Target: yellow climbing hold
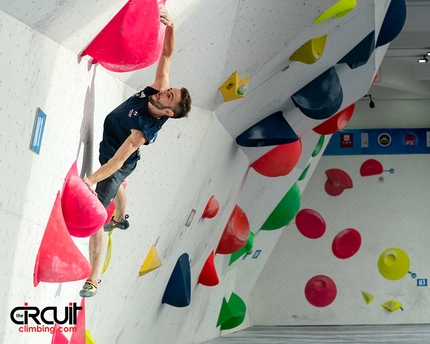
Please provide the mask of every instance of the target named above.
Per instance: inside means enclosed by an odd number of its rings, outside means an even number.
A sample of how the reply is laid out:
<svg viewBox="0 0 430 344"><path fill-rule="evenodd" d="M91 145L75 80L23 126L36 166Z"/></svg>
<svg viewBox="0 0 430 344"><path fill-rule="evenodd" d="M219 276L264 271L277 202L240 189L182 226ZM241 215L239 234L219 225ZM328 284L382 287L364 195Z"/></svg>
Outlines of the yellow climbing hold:
<svg viewBox="0 0 430 344"><path fill-rule="evenodd" d="M367 292L363 291L362 292L363 297L367 304L370 304L373 299L374 299L374 295L371 294Z"/></svg>
<svg viewBox="0 0 430 344"><path fill-rule="evenodd" d="M86 330L86 344L96 344L94 340L92 338L90 334L90 331L88 330Z"/></svg>
<svg viewBox="0 0 430 344"><path fill-rule="evenodd" d="M382 308L383 307L388 310L392 312L393 312L402 307L402 304L398 302L395 300L391 300L382 304Z"/></svg>
<svg viewBox="0 0 430 344"><path fill-rule="evenodd" d="M407 274L410 267L410 261L408 255L402 250L398 248L389 248L383 252L380 256L378 260L378 269L382 276L389 280L398 280L402 278Z"/></svg>
<svg viewBox="0 0 430 344"><path fill-rule="evenodd" d="M112 241L111 236L113 232L113 230L111 230L108 234L108 245L105 260L102 270L102 274L106 271L110 262L112 254Z"/></svg>
<svg viewBox="0 0 430 344"><path fill-rule="evenodd" d="M319 16L317 17L313 23L314 24L318 24L323 22L332 17L339 18L347 14L355 8L356 4L356 0L339 0L339 1L330 7L326 10Z"/></svg>
<svg viewBox="0 0 430 344"><path fill-rule="evenodd" d="M298 49L290 56L290 61L294 61L301 62L307 64L312 64L319 60L322 56L324 51L327 37L327 34L317 38L313 38L308 41L304 44Z"/></svg>
<svg viewBox="0 0 430 344"><path fill-rule="evenodd" d="M222 93L225 102L226 102L242 98L245 96L248 84L250 79L249 77L244 79L240 80L236 70L224 83L218 90Z"/></svg>
<svg viewBox="0 0 430 344"><path fill-rule="evenodd" d="M145 260L140 269L139 274L141 276L154 270L162 266L162 262L161 261L154 245L152 245L148 254Z"/></svg>

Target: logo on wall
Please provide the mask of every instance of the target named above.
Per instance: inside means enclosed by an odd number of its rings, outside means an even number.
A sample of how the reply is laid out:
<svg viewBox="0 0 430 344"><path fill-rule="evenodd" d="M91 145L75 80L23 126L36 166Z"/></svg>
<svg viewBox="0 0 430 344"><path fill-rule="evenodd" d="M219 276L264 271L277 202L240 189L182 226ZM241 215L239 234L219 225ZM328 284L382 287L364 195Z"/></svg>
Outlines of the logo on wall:
<svg viewBox="0 0 430 344"><path fill-rule="evenodd" d="M378 137L377 139L378 143L381 147L387 147L391 144L392 140L390 135L387 133L381 133Z"/></svg>
<svg viewBox="0 0 430 344"><path fill-rule="evenodd" d="M414 147L418 146L418 137L414 133L408 132L403 136L403 145L406 147Z"/></svg>
<svg viewBox="0 0 430 344"><path fill-rule="evenodd" d="M353 134L340 134L340 147L343 148L352 148L353 146Z"/></svg>

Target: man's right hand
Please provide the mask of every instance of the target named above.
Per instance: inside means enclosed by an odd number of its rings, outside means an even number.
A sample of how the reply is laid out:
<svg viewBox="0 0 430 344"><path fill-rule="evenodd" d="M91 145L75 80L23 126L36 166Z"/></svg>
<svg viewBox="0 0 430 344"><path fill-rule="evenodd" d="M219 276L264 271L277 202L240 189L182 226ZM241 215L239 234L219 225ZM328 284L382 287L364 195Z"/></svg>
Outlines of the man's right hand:
<svg viewBox="0 0 430 344"><path fill-rule="evenodd" d="M174 23L173 19L165 8L164 6L159 6L160 16L160 21L167 26L173 26L174 24Z"/></svg>
<svg viewBox="0 0 430 344"><path fill-rule="evenodd" d="M83 178L82 180L84 183L95 196L97 196L96 192L95 191L92 187L92 185L90 181L87 177Z"/></svg>

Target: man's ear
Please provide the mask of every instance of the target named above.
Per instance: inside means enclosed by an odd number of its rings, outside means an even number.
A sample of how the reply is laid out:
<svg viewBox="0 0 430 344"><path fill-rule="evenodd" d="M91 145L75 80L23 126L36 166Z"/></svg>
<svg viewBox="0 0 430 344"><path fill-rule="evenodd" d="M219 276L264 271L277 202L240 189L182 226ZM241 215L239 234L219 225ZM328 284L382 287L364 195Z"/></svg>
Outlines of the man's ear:
<svg viewBox="0 0 430 344"><path fill-rule="evenodd" d="M164 111L165 111L165 115L169 117L173 117L174 115L174 114L173 110L169 108L165 108Z"/></svg>

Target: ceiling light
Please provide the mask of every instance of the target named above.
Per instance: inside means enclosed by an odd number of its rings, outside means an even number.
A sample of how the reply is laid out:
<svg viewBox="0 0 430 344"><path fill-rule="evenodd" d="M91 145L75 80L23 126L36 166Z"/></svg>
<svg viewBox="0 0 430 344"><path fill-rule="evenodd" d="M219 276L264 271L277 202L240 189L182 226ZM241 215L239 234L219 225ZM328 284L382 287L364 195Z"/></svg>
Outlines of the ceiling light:
<svg viewBox="0 0 430 344"><path fill-rule="evenodd" d="M429 53L428 51L426 55L429 56L430 56L430 50Z"/></svg>
<svg viewBox="0 0 430 344"><path fill-rule="evenodd" d="M427 63L428 62L428 58L427 60L426 56L425 54L422 58L418 59L418 61L416 62L421 63Z"/></svg>
<svg viewBox="0 0 430 344"><path fill-rule="evenodd" d="M373 100L373 98L369 93L370 103L369 101L369 106L370 108L374 108L375 106L375 104Z"/></svg>

